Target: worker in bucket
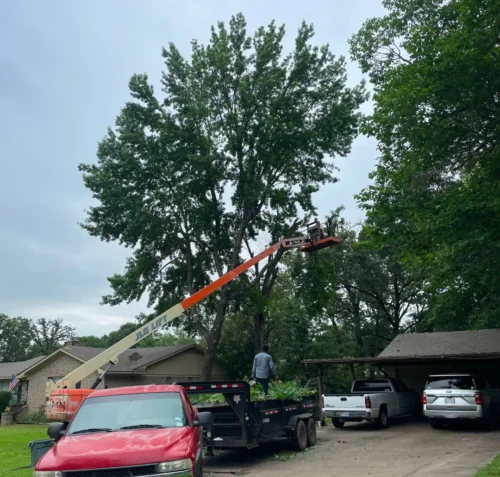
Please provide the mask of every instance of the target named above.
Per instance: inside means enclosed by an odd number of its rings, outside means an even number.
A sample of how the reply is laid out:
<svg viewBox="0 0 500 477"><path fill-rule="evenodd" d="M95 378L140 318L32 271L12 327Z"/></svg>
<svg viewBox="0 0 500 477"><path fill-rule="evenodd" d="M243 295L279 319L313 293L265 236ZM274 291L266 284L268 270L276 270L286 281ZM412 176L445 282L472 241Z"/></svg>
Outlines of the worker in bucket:
<svg viewBox="0 0 500 477"><path fill-rule="evenodd" d="M321 225L318 219L316 217L313 223L309 224L308 232L309 236L313 243L324 238L324 234L322 230Z"/></svg>
<svg viewBox="0 0 500 477"><path fill-rule="evenodd" d="M269 353L269 347L265 344L262 352L257 354L254 358L252 373L252 378L261 384L263 388L265 394L267 395L269 390L269 382L271 373L277 381L278 378L272 357Z"/></svg>

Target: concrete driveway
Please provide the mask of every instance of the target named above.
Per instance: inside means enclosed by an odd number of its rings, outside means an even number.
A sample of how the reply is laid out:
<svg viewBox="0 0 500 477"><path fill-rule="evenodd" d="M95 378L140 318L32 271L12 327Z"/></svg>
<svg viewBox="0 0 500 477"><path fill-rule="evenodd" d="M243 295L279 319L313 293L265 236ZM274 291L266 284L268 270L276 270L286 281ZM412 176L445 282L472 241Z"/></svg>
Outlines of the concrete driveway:
<svg viewBox="0 0 500 477"><path fill-rule="evenodd" d="M205 460L205 475L219 477L225 475L242 475L256 477L302 477L310 475L316 477L367 477L470 477L481 467L491 461L500 451L500 432L486 432L473 429L433 430L426 422L410 422L399 420L392 423L391 428L384 430L376 430L366 424L350 424L340 431L332 427L318 428L318 443L313 449L295 456L289 454L294 452L287 440L279 440L251 451L225 452ZM283 460L276 460L276 455L281 455Z"/></svg>

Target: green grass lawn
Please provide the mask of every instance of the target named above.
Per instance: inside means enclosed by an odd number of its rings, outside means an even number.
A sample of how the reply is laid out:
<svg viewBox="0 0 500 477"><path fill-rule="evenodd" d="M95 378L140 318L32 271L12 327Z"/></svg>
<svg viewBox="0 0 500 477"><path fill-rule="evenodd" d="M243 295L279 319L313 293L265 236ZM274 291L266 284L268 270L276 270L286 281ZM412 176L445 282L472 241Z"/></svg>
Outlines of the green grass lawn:
<svg viewBox="0 0 500 477"><path fill-rule="evenodd" d="M0 427L0 476L31 477L33 473L33 468L22 469L13 471L13 469L30 465L30 455L29 442L33 440L47 439L47 424L41 425L17 425Z"/></svg>
<svg viewBox="0 0 500 477"><path fill-rule="evenodd" d="M491 463L481 469L476 473L474 477L500 477L500 453Z"/></svg>

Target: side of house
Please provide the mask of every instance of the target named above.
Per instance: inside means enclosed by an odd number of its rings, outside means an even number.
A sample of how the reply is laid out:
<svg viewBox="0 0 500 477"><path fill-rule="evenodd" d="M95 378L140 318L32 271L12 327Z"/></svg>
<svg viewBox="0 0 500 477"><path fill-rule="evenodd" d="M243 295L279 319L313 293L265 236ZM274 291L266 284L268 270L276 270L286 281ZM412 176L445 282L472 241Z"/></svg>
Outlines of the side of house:
<svg viewBox="0 0 500 477"><path fill-rule="evenodd" d="M8 391L12 376L13 375L17 377L24 371L46 357L41 356L29 360L18 362L0 363L0 391ZM12 398L11 405L23 405L27 403L28 395L28 388L29 384L27 379L20 379L20 382L12 393Z"/></svg>

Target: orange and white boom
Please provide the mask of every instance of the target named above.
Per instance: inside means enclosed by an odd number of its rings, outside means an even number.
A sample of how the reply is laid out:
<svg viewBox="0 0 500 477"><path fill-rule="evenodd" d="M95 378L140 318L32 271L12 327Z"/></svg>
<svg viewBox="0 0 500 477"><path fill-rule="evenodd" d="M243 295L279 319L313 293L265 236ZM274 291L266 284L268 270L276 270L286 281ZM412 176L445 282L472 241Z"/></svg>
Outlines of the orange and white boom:
<svg viewBox="0 0 500 477"><path fill-rule="evenodd" d="M269 247L259 254L253 257L179 303L159 315L129 335L85 363L67 375L56 383L49 381L47 392L51 395L46 407L46 416L50 419L61 418L56 409L57 403L61 404L61 399L65 396L64 415L70 418L80 403L92 390L81 389L70 392L70 388L73 388L86 377L107 365L116 364L119 355L181 315L188 309L225 285L250 268L281 248L301 248L301 251L310 252L341 243L339 238L333 237L328 237L313 241L308 237L297 237L289 239L285 239Z"/></svg>

